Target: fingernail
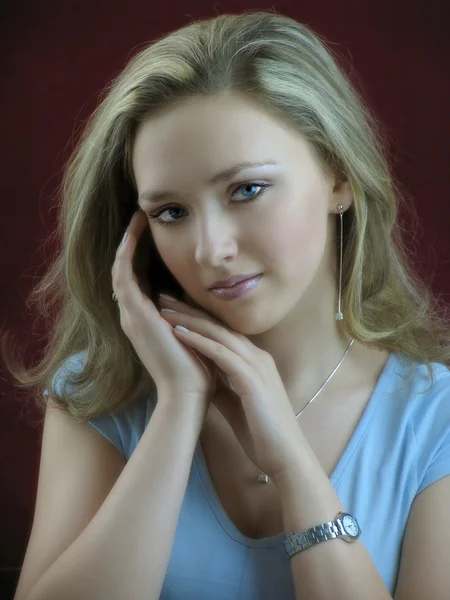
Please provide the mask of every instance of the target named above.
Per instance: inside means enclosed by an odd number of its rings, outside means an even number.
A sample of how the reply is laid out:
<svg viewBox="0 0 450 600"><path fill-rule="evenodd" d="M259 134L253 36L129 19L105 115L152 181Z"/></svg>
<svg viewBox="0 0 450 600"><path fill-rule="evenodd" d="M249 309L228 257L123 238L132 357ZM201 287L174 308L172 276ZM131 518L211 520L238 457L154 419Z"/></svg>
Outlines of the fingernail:
<svg viewBox="0 0 450 600"><path fill-rule="evenodd" d="M161 308L161 312L166 312L177 313L177 311L171 309L167 309L163 308L162 310Z"/></svg>
<svg viewBox="0 0 450 600"><path fill-rule="evenodd" d="M128 232L125 232L125 233L122 240L121 245L122 247L125 244L128 237Z"/></svg>
<svg viewBox="0 0 450 600"><path fill-rule="evenodd" d="M179 325L178 325L174 328L177 329L179 331L186 332L190 332L190 330L183 326Z"/></svg>
<svg viewBox="0 0 450 600"><path fill-rule="evenodd" d="M161 293L160 296L160 297L165 299L169 301L176 302L178 300L169 295Z"/></svg>

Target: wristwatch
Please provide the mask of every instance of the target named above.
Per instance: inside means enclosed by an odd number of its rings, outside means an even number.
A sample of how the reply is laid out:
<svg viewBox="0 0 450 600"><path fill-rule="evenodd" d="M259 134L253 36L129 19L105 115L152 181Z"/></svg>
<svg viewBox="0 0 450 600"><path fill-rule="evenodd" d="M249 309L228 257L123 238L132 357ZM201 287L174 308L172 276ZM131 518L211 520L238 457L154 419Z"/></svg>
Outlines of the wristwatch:
<svg viewBox="0 0 450 600"><path fill-rule="evenodd" d="M340 537L345 541L349 543L356 541L361 536L361 530L355 517L348 513L343 512L339 512L335 520L318 525L299 533L291 532L287 534L288 536L284 543L288 557L290 558L295 554L310 547L315 544L335 538Z"/></svg>

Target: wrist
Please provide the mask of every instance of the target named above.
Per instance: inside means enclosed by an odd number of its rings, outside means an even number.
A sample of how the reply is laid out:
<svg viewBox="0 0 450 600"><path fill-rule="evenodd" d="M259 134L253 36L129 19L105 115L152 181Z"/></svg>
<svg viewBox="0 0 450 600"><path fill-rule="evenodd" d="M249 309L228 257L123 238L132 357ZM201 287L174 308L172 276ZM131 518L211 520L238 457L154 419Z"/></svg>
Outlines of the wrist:
<svg viewBox="0 0 450 600"><path fill-rule="evenodd" d="M188 424L199 424L202 426L208 410L209 404L206 394L188 394L167 388L157 390L157 401L155 410L167 413L171 419L175 421L180 420Z"/></svg>

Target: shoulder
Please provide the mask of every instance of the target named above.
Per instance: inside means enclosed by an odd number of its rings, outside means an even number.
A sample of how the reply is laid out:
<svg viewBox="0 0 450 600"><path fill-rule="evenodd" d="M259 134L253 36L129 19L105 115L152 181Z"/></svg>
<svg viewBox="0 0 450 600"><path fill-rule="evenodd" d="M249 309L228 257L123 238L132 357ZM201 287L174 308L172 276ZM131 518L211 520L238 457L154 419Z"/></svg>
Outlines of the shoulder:
<svg viewBox="0 0 450 600"><path fill-rule="evenodd" d="M450 425L450 368L440 363L431 363L432 380L430 379L427 366L420 363L407 363L404 359L399 358L395 372L402 387L398 394L398 398L405 401L407 413L417 439L427 437L432 431L436 432L441 430L443 425Z"/></svg>
<svg viewBox="0 0 450 600"><path fill-rule="evenodd" d="M142 395L134 402L125 409L109 414L89 419L87 422L112 443L118 450L124 459L128 460L138 443L150 419L156 404L156 390L151 393ZM83 350L68 357L59 367L53 377L50 386L44 390L44 396L52 395L52 386L58 392L76 399L76 388L77 378L83 370L87 357L87 352Z"/></svg>
<svg viewBox="0 0 450 600"><path fill-rule="evenodd" d="M77 376L82 372L85 364L87 355L86 351L81 351L66 358L58 368L52 378L50 386L45 389L43 393L46 397L53 392L52 388L53 386L58 394L64 393L71 396L75 389Z"/></svg>
<svg viewBox="0 0 450 600"><path fill-rule="evenodd" d="M438 533L450 528L450 515L448 509L450 497L450 371L447 366L440 363L432 363L433 385L429 380L426 365L415 364L405 397L405 405L415 450L415 466L416 488L414 500L410 508L407 524L403 538L400 565L395 596L396 600L424 600L430 598L438 600L447 598L450 587L450 576L448 566L448 558L450 551L449 537Z"/></svg>
<svg viewBox="0 0 450 600"><path fill-rule="evenodd" d="M437 480L450 473L450 370L446 365L439 363L431 363L433 379L430 379L426 365L418 363L407 363L403 359L399 359L395 372L397 379L393 396L386 401L392 404L392 410L402 415L397 424L408 431L411 445L415 452L418 490L417 494ZM401 391L396 392L399 383Z"/></svg>
<svg viewBox="0 0 450 600"><path fill-rule="evenodd" d="M396 353L394 367L390 373L391 381L390 389L385 401L393 404L393 409L397 408L406 414L417 433L429 426L435 421L436 411L450 416L450 368L442 363L431 362L430 367L432 375L431 380L426 364L410 361Z"/></svg>

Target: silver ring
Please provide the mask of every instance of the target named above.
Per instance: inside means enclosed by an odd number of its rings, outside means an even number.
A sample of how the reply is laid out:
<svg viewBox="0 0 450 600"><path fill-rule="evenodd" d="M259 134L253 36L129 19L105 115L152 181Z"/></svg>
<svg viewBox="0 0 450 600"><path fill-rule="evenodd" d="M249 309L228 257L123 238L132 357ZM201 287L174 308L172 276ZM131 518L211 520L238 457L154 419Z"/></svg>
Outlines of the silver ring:
<svg viewBox="0 0 450 600"><path fill-rule="evenodd" d="M118 299L115 293L116 292L112 292L112 299L114 302L118 302Z"/></svg>

